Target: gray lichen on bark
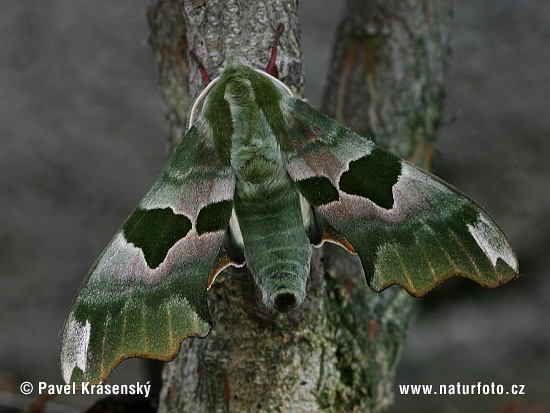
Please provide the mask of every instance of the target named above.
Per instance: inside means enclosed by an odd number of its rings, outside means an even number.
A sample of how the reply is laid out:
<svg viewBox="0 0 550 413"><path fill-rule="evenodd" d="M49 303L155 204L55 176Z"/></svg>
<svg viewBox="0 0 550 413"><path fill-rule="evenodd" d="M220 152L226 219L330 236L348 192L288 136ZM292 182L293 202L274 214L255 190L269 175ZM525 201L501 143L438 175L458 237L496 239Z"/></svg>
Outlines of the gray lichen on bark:
<svg viewBox="0 0 550 413"><path fill-rule="evenodd" d="M213 322L212 331L206 339L187 339L182 344L179 357L164 368L159 411L381 411L391 403L395 370L416 303L400 288L393 287L378 295L367 287L358 261L336 245L315 250L305 304L287 314L277 314L267 310L261 303L254 281L246 269L227 269L219 275L209 292L209 306ZM447 49L451 6L445 0L368 2L350 0L336 39L323 110L355 130L419 162L429 164L431 149L442 107L442 80ZM287 26L280 42L277 62L281 80L302 96L303 80L296 1L245 2L237 0L219 1L212 0L182 1L181 8L177 0L155 0L150 7L151 43L156 53L162 94L166 103L172 143L179 143L184 129L188 102L193 101L203 87L196 65L185 60L190 47L201 58L211 78L220 74L227 56L234 55L256 68L265 68L277 25L282 22ZM188 74L190 82L188 90L184 80Z"/></svg>

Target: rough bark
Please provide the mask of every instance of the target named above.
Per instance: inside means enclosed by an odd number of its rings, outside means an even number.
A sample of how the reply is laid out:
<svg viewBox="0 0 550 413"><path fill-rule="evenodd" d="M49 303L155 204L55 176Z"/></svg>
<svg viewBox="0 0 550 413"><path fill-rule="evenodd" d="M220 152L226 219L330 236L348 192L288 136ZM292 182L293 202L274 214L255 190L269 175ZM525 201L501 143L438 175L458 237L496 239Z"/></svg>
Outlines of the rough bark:
<svg viewBox="0 0 550 413"><path fill-rule="evenodd" d="M429 169L434 155L434 145L443 110L444 93L443 82L449 55L450 27L453 3L445 0L391 0L379 1L348 0L343 17L338 29L332 55L328 79L321 110L363 136L368 137L397 154ZM326 253L325 273L332 276L327 283L328 301L336 309L330 313L330 323L335 326L338 354L338 370L350 376L345 386L346 396L341 406L362 411L380 411L391 403L395 369L404 345L407 330L418 303L399 287L392 287L381 293L375 293L365 285L356 261L354 269L346 271L340 267L346 258L339 258L342 252L333 248Z"/></svg>
<svg viewBox="0 0 550 413"><path fill-rule="evenodd" d="M343 18L338 29L337 39L334 47L327 87L324 96L322 110L363 136L370 137L393 152L429 168L434 154L433 146L442 115L444 96L444 76L449 54L450 28L453 5L452 1L438 0L390 0L380 1L348 0Z"/></svg>
<svg viewBox="0 0 550 413"><path fill-rule="evenodd" d="M380 411L391 403L393 377L416 301L395 286L378 295L367 288L358 261L336 246L315 251L305 304L288 314L278 314L268 311L261 303L253 279L246 269L227 269L219 276L209 292L209 306L214 328L206 339L186 339L182 345L179 357L164 368L159 411ZM431 144L441 114L443 63L447 52L449 7L444 0L420 3L394 0L386 2L349 1L337 38L323 109L362 134L376 139L400 153L427 162L431 157ZM204 87L194 63L186 64L187 46L196 52L213 78L220 73L227 55L236 55L255 67L265 68L276 27L282 21L287 27L280 42L278 59L279 77L300 96L303 84L296 1L274 0L266 2L218 1L183 1L181 10L177 0L156 0L150 7L151 43L156 53L162 93L166 103L172 143L179 143L184 129L187 107ZM183 80L188 73L189 90Z"/></svg>
<svg viewBox="0 0 550 413"><path fill-rule="evenodd" d="M185 133L187 113L190 107L189 84L188 79L190 70L187 60L188 50L186 34L186 26L179 2L175 0L157 0L151 2L148 8L147 16L150 29L149 42L154 52L158 70L159 89L165 106L165 115L169 131L168 135L169 143L169 153L173 152L180 142Z"/></svg>

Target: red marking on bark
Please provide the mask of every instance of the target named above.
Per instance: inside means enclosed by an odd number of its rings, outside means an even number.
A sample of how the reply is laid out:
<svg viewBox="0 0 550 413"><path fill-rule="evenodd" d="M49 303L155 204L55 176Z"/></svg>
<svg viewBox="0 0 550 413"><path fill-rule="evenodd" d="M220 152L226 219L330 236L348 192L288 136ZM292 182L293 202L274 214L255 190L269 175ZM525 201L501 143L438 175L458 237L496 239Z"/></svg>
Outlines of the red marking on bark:
<svg viewBox="0 0 550 413"><path fill-rule="evenodd" d="M345 288L347 293L349 297L351 302L353 302L354 283L354 281L352 277L348 277L345 281Z"/></svg>
<svg viewBox="0 0 550 413"><path fill-rule="evenodd" d="M26 411L26 412L31 413L41 413L45 408L47 403L55 397L51 394L42 394L37 396L34 400L32 404Z"/></svg>
<svg viewBox="0 0 550 413"><path fill-rule="evenodd" d="M202 363L198 365L197 370L197 384L195 389L195 393L198 393L200 387L202 382L204 371L204 366Z"/></svg>
<svg viewBox="0 0 550 413"><path fill-rule="evenodd" d="M176 394L176 386L177 385L173 384L170 389L169 395L169 399L171 404L174 403Z"/></svg>
<svg viewBox="0 0 550 413"><path fill-rule="evenodd" d="M220 372L219 375L220 379L221 379L224 391L224 404L227 409L229 409L230 403L231 393L229 383L225 374L226 373Z"/></svg>
<svg viewBox="0 0 550 413"><path fill-rule="evenodd" d="M427 27L430 23L431 19L431 13L430 4L428 0L424 0L423 3L424 23Z"/></svg>
<svg viewBox="0 0 550 413"><path fill-rule="evenodd" d="M378 328L378 325L376 321L375 320L371 320L369 323L368 337L370 341L374 343Z"/></svg>
<svg viewBox="0 0 550 413"><path fill-rule="evenodd" d="M187 48L188 46L187 41L185 38L180 40L174 48L174 54L175 52L176 59L183 69L184 73L188 73L189 69L188 63L185 57L186 55Z"/></svg>

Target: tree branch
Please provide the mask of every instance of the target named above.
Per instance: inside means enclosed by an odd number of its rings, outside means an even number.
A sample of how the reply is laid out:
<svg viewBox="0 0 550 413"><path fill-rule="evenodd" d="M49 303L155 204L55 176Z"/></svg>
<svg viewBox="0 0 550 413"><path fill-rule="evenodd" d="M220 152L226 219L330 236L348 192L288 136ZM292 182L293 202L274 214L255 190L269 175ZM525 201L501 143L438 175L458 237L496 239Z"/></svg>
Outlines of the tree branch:
<svg viewBox="0 0 550 413"><path fill-rule="evenodd" d="M363 136L369 137L397 154L429 169L434 153L434 144L443 109L443 81L449 53L450 25L453 3L443 0L408 1L404 0L373 1L348 0L343 17L338 30L322 106L323 111ZM392 402L392 386L398 361L417 302L399 287L392 287L380 293L375 293L366 286L358 260L351 264L349 258L339 249L332 247L326 254L325 272L330 276L327 286L331 311L330 323L336 326L338 346L337 366L343 377L349 377L342 392L343 406L350 410L380 411Z"/></svg>
<svg viewBox="0 0 550 413"><path fill-rule="evenodd" d="M169 154L173 152L179 144L185 133L187 113L190 105L188 80L189 74L189 66L187 62L187 50L186 27L178 0L159 0L150 3L147 12L150 31L149 42L154 52L158 70L159 89L165 105L166 118L169 128Z"/></svg>
<svg viewBox="0 0 550 413"><path fill-rule="evenodd" d="M284 315L268 311L260 302L254 281L247 270L229 269L220 274L209 292L209 306L214 328L205 340L187 339L182 345L179 357L165 368L160 410L194 411L247 410L254 408L292 410L319 410L324 402L322 396L330 390L335 376L331 369L334 352L330 338L333 334L327 327L327 315L324 309L324 283L317 253L313 261L308 291L308 299L299 309ZM211 77L218 76L228 55L235 55L254 67L265 68L277 26L282 22L287 27L280 40L277 63L280 78L299 95L303 89L303 77L299 45L299 27L295 2L276 1L266 2L210 1L195 3L184 1L183 13L187 26L188 47L200 57ZM190 95L194 99L203 88L198 70L190 70Z"/></svg>

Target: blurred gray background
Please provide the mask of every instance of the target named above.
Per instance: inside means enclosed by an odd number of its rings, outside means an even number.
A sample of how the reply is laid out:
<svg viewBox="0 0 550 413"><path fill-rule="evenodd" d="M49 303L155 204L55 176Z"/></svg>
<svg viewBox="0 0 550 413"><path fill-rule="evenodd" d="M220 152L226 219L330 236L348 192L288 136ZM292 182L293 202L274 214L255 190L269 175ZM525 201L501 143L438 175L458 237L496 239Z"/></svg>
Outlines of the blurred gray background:
<svg viewBox="0 0 550 413"><path fill-rule="evenodd" d="M16 392L21 381L60 383L59 360L60 329L79 284L97 256L152 183L166 161L166 126L156 83L156 70L147 41L146 0L43 0L0 1L0 390ZM467 281L450 281L428 296L414 325L397 375L394 411L494 411L512 407L550 408L550 280L548 276L550 235L550 3L546 0L466 0L456 3L451 62L447 83L446 122L440 134L436 172L476 200L498 221L518 253L522 277L496 290L485 290ZM341 1L301 0L302 39L307 75L307 96L312 104L318 105ZM525 384L525 396L399 396L397 384L474 384L478 382L504 385ZM118 367L111 382L148 381L143 362L131 360ZM57 397L58 402L84 407L92 403L91 397Z"/></svg>

